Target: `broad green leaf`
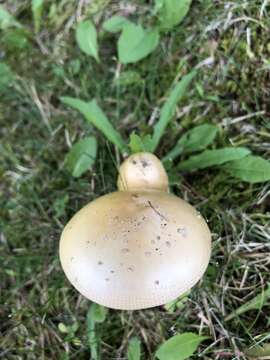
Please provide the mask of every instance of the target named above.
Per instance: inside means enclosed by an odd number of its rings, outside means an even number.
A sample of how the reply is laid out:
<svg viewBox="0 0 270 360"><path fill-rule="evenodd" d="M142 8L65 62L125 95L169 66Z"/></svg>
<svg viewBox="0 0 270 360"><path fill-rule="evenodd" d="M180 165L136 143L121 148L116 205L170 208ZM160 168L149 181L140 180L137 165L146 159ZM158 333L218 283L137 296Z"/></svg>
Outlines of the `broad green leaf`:
<svg viewBox="0 0 270 360"><path fill-rule="evenodd" d="M88 341L91 352L91 359L94 360L98 360L99 358L99 350L100 340L97 333L96 327L96 323L101 323L105 321L107 315L108 309L100 305L93 303L92 303L88 311L87 316L87 327Z"/></svg>
<svg viewBox="0 0 270 360"><path fill-rule="evenodd" d="M157 29L152 29L146 30L142 28L142 26L129 23L123 27L123 30L120 37L118 41L118 58L122 64L134 63L144 58L151 53L155 49L158 44L159 40L159 34Z"/></svg>
<svg viewBox="0 0 270 360"><path fill-rule="evenodd" d="M96 158L97 148L97 143L95 137L88 137L81 140L74 145L71 149L66 158L66 165L67 167L74 177L79 177L93 166Z"/></svg>
<svg viewBox="0 0 270 360"><path fill-rule="evenodd" d="M270 343L267 343L261 346L257 345L251 347L247 350L244 351L244 354L249 358L251 358L257 360L269 359L270 357Z"/></svg>
<svg viewBox="0 0 270 360"><path fill-rule="evenodd" d="M233 312L226 317L225 321L233 320L232 319L250 310L260 310L266 303L270 298L270 284L269 282L267 289L263 291L258 295L244 304L242 305Z"/></svg>
<svg viewBox="0 0 270 360"><path fill-rule="evenodd" d="M12 82L14 78L14 76L9 66L6 64L2 62L0 62L0 91L9 86Z"/></svg>
<svg viewBox="0 0 270 360"><path fill-rule="evenodd" d="M114 33L121 31L125 25L130 24L130 21L126 18L122 16L117 16L117 15L110 18L103 23L103 27L106 31Z"/></svg>
<svg viewBox="0 0 270 360"><path fill-rule="evenodd" d="M132 153L145 152L149 152L151 151L152 143L152 139L150 135L147 135L143 137L141 137L133 132L130 136L130 140L129 145L130 148Z"/></svg>
<svg viewBox="0 0 270 360"><path fill-rule="evenodd" d="M35 32L38 33L40 29L41 20L44 3L44 0L32 0L32 12L34 20Z"/></svg>
<svg viewBox="0 0 270 360"><path fill-rule="evenodd" d="M64 104L68 105L77 110L84 115L88 122L95 126L98 129L107 137L107 139L117 146L119 150L123 152L127 151L127 147L123 140L122 141L121 135L117 132L109 121L104 113L97 103L95 99L90 102L86 102L79 99L74 98L70 97L62 97L61 100Z"/></svg>
<svg viewBox="0 0 270 360"><path fill-rule="evenodd" d="M229 172L232 175L244 181L251 183L256 183L268 181L270 180L270 162L258 156L251 155L242 160L237 160L230 162L222 168Z"/></svg>
<svg viewBox="0 0 270 360"><path fill-rule="evenodd" d="M4 6L0 5L0 29L3 30L7 29L8 28L13 26L18 27L20 27L21 26L11 14L6 10Z"/></svg>
<svg viewBox="0 0 270 360"><path fill-rule="evenodd" d="M219 128L215 125L208 124L204 124L196 127L186 132L179 140L174 148L164 157L163 161L172 160L176 157L183 153L189 153L205 149L209 145L213 142L215 138Z"/></svg>
<svg viewBox="0 0 270 360"><path fill-rule="evenodd" d="M220 165L233 160L241 159L247 156L251 152L247 148L241 147L229 147L227 148L223 148L215 150L206 150L198 155L192 156L187 160L182 162L178 165L178 169L186 171L190 171Z"/></svg>
<svg viewBox="0 0 270 360"><path fill-rule="evenodd" d="M158 13L159 20L161 29L166 31L171 29L175 26L182 22L189 10L192 2L192 0L156 0L156 10Z"/></svg>
<svg viewBox="0 0 270 360"><path fill-rule="evenodd" d="M153 146L152 151L154 152L158 146L160 140L173 116L174 116L178 102L181 100L186 93L189 85L196 74L196 71L193 71L183 77L174 87L171 91L168 98L163 106L161 110L159 121L157 123L154 127L153 142Z"/></svg>
<svg viewBox="0 0 270 360"><path fill-rule="evenodd" d="M89 20L88 20L80 22L77 26L76 31L76 37L77 43L81 50L82 51L86 54L91 56L95 58L98 63L99 61L98 50L97 35L96 30L94 24Z"/></svg>
<svg viewBox="0 0 270 360"><path fill-rule="evenodd" d="M129 341L128 350L127 354L128 360L140 360L141 356L141 343L139 339L135 337Z"/></svg>
<svg viewBox="0 0 270 360"><path fill-rule="evenodd" d="M156 357L160 360L181 360L188 359L196 350L202 341L209 338L206 336L200 336L191 332L187 332L182 334L176 335L171 338L164 343L159 348L156 353Z"/></svg>
<svg viewBox="0 0 270 360"><path fill-rule="evenodd" d="M1 39L4 43L5 44L5 48L13 52L17 52L21 51L25 49L29 46L29 43L28 38L30 37L30 33L25 29L21 27L20 28L16 27L18 28L11 28L6 30L3 35Z"/></svg>

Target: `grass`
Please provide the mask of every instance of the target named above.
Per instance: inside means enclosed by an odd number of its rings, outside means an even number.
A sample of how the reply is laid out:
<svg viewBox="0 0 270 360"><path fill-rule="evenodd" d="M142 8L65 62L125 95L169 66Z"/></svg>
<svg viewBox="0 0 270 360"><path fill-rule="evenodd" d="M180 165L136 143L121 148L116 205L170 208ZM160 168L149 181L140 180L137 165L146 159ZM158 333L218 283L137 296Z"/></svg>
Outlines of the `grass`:
<svg viewBox="0 0 270 360"><path fill-rule="evenodd" d="M2 32L0 39L0 60L8 64L16 76L13 84L1 90L0 111L1 152L0 167L0 254L1 260L0 359L88 359L90 355L87 336L86 316L90 303L77 293L67 281L61 269L58 256L58 244L61 230L70 217L87 202L101 195L114 190L117 173L116 164L120 161L118 152L109 144L75 112L60 103L59 96L77 96L85 100L95 97L116 127L126 137L134 130L148 134L172 82L201 62L201 68L196 83L178 109L176 120L172 122L156 154L163 157L180 135L193 126L207 121L221 126L216 145L225 146L231 144L247 146L255 153L267 159L270 155L269 114L269 32L270 20L269 5L262 1L256 0L227 2L195 1L189 14L182 25L163 37L158 49L146 59L134 65L121 66L116 62L115 35L105 34L100 41L101 65L82 54L75 43L74 28L77 20L92 15L100 31L102 21L120 10L147 24L153 5L151 1L118 2L106 1L47 1L46 9L55 3L55 13L44 12L40 34L34 36L30 0L6 0L5 5L29 31L16 42L15 35L8 31ZM210 340L203 343L192 359L246 359L245 350L254 344L267 342L270 330L269 304L258 310L251 310L230 321L225 321L226 317L246 302L259 294L270 280L269 184L247 185L212 169L190 174L170 173L174 180L173 191L197 207L208 220L213 234L213 252L209 267L203 279L192 291L182 307L171 314L162 307L142 311L124 312L110 310L105 322L98 325L101 359L126 359L128 342L134 335L142 340L143 359L153 359L157 347L166 339L177 333L189 331L210 336ZM71 144L83 136L95 134L99 143L98 157L93 171L75 180L64 168L64 158ZM61 323L67 326L77 323L79 328L69 336L58 328Z"/></svg>

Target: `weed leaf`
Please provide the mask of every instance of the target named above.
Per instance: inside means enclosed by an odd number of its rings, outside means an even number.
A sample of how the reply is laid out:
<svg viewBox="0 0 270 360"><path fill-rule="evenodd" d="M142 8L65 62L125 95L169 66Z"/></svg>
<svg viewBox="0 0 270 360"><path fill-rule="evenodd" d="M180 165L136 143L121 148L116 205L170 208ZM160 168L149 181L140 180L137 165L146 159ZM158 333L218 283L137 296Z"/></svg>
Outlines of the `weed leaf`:
<svg viewBox="0 0 270 360"><path fill-rule="evenodd" d="M120 151L124 152L128 149L126 145L122 139L120 134L117 132L109 121L104 113L97 103L95 99L90 102L86 102L79 99L74 98L70 97L62 97L61 100L64 104L68 105L77 110L84 115L88 122L95 126L98 129L106 136L106 138L119 148Z"/></svg>
<svg viewBox="0 0 270 360"><path fill-rule="evenodd" d="M183 77L174 87L171 91L168 98L162 108L159 120L154 127L153 142L153 146L152 151L154 152L156 149L162 136L164 133L170 121L175 113L178 102L182 99L185 94L190 83L196 74L196 71L193 71Z"/></svg>
<svg viewBox="0 0 270 360"><path fill-rule="evenodd" d="M133 338L131 338L131 340L129 342L127 356L128 360L140 360L141 356L141 343L139 339L135 337Z"/></svg>
<svg viewBox="0 0 270 360"><path fill-rule="evenodd" d="M204 149L213 142L215 138L219 128L215 125L208 124L204 124L196 127L186 132L179 140L174 148L164 157L163 161L170 160L168 159L172 160L178 156L182 153L190 153Z"/></svg>
<svg viewBox="0 0 270 360"><path fill-rule="evenodd" d="M8 28L13 26L18 27L20 27L21 26L11 14L6 10L4 6L0 5L0 29L3 30L7 29Z"/></svg>
<svg viewBox="0 0 270 360"><path fill-rule="evenodd" d="M198 155L192 156L187 160L182 162L178 165L178 169L186 171L190 171L220 165L233 160L241 159L247 156L251 152L247 148L241 147L227 147L229 148L224 148L213 150L206 150Z"/></svg>
<svg viewBox="0 0 270 360"><path fill-rule="evenodd" d="M171 338L164 343L159 348L156 353L156 357L160 360L183 360L188 358L194 353L201 342L209 338L206 336L200 336L191 332L187 332L182 334L176 335Z"/></svg>
<svg viewBox="0 0 270 360"><path fill-rule="evenodd" d="M237 160L230 162L222 168L229 172L232 175L244 181L251 183L256 183L268 181L270 180L270 162L258 156L251 155L243 159Z"/></svg>
<svg viewBox="0 0 270 360"><path fill-rule="evenodd" d="M141 137L133 132L130 136L130 140L129 145L130 148L132 153L145 152L149 152L151 151L152 143L152 139L150 135L147 135L143 137Z"/></svg>
<svg viewBox="0 0 270 360"><path fill-rule="evenodd" d="M188 12L190 8L192 1L193 0L156 0L156 11L158 15L159 20L161 29L166 31L170 30L175 26L179 24L184 19Z"/></svg>
<svg viewBox="0 0 270 360"><path fill-rule="evenodd" d="M87 316L87 327L88 341L91 353L91 359L94 360L98 360L99 358L99 349L100 341L96 331L96 323L101 323L105 321L107 315L108 309L100 305L93 303L92 303L88 311Z"/></svg>
<svg viewBox="0 0 270 360"><path fill-rule="evenodd" d="M96 158L97 148L97 142L95 137L88 137L81 140L74 145L68 154L66 158L66 165L67 167L74 177L79 177L93 166Z"/></svg>
<svg viewBox="0 0 270 360"><path fill-rule="evenodd" d="M38 33L40 29L41 20L43 8L44 2L44 0L32 0L32 12L34 20L35 32Z"/></svg>
<svg viewBox="0 0 270 360"><path fill-rule="evenodd" d="M123 27L128 24L130 24L129 20L126 18L122 16L116 16L113 16L104 22L103 25L104 30L109 31L107 32L115 33L123 30Z"/></svg>
<svg viewBox="0 0 270 360"><path fill-rule="evenodd" d="M267 289L262 292L249 301L242 305L237 309L226 317L225 321L233 320L232 319L250 310L260 310L266 303L269 298L270 300L270 284L269 282Z"/></svg>
<svg viewBox="0 0 270 360"><path fill-rule="evenodd" d="M94 24L89 20L88 20L80 22L77 26L76 31L76 37L77 43L81 50L82 51L86 54L91 56L94 57L97 62L99 62L98 50L97 35L96 30Z"/></svg>
<svg viewBox="0 0 270 360"><path fill-rule="evenodd" d="M93 303L90 308L90 312L89 315L90 317L92 322L97 323L101 323L105 321L108 311L108 310L106 307L99 305L95 303Z"/></svg>
<svg viewBox="0 0 270 360"><path fill-rule="evenodd" d="M144 58L148 55L155 49L158 44L159 40L159 34L157 29L152 29L146 30L142 28L142 26L129 23L124 26L120 37L118 41L118 58L122 64L134 63Z"/></svg>

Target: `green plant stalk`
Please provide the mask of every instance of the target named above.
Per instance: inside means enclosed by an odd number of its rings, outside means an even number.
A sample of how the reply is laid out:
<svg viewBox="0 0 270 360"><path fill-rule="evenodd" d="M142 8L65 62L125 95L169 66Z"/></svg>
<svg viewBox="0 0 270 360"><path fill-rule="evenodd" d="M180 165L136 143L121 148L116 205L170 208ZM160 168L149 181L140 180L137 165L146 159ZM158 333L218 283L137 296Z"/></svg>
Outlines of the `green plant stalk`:
<svg viewBox="0 0 270 360"><path fill-rule="evenodd" d="M155 152L159 144L160 140L164 133L168 125L175 113L177 104L183 97L186 93L187 88L198 71L194 70L186 75L176 84L162 108L160 118L156 125L154 126L154 130L152 142L152 152Z"/></svg>

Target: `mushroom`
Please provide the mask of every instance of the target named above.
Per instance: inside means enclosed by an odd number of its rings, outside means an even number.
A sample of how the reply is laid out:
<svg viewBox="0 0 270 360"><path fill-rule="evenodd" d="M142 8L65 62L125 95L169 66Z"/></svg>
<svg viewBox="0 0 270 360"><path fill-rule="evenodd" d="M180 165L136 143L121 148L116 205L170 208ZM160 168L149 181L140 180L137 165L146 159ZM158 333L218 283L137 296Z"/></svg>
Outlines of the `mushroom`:
<svg viewBox="0 0 270 360"><path fill-rule="evenodd" d="M161 305L167 303L181 295L195 285L202 276L206 269L210 258L211 248L211 234L205 221L193 207L183 200L169 193L167 174L161 162L155 155L148 153L136 153L125 160L119 169L118 191L103 196L91 202L80 210L67 224L62 233L60 243L60 261L67 278L80 293L90 300L110 308L126 310L142 309Z"/></svg>

